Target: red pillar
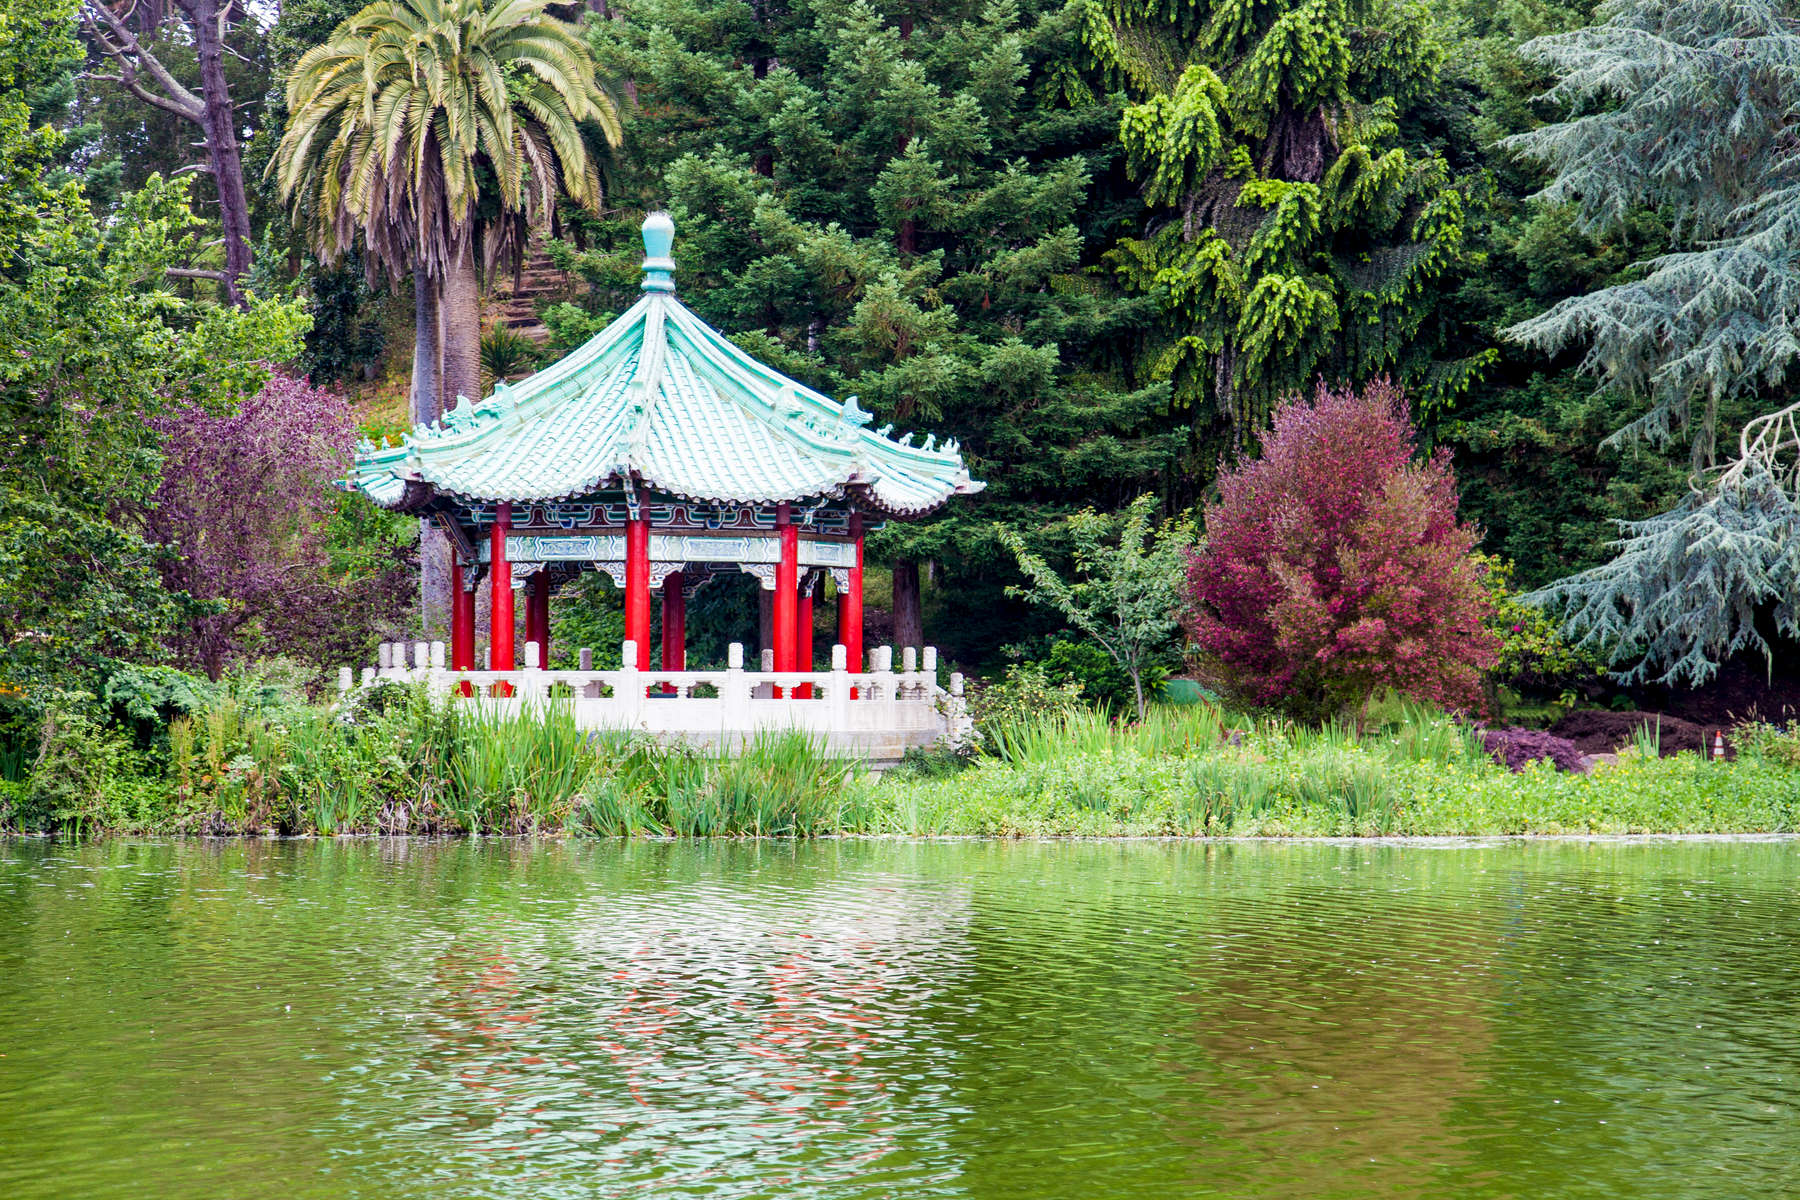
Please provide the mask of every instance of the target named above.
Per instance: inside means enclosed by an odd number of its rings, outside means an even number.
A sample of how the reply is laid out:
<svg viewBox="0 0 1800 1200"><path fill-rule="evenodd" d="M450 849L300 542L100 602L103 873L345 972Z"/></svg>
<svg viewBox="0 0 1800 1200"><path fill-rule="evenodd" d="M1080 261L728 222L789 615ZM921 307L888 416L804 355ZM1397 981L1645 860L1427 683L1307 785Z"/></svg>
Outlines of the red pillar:
<svg viewBox="0 0 1800 1200"><path fill-rule="evenodd" d="M537 594L542 574L534 574L527 577L523 590L524 610L524 642L528 644L541 641L541 636L537 623L538 613ZM541 656L538 664L542 666Z"/></svg>
<svg viewBox="0 0 1800 1200"><path fill-rule="evenodd" d="M783 503L778 506L779 559L776 571L772 616L775 671L791 672L797 669L795 630L797 602L797 530L792 523L790 505Z"/></svg>
<svg viewBox="0 0 1800 1200"><path fill-rule="evenodd" d="M648 670L650 664L649 641L651 626L649 566L649 520L641 517L628 520L626 527L626 569L625 636L637 646L637 663L624 665Z"/></svg>
<svg viewBox="0 0 1800 1200"><path fill-rule="evenodd" d="M527 586L526 607L526 642L536 642L539 647L539 667L547 667L549 663L549 582L546 572L541 569L529 578Z"/></svg>
<svg viewBox="0 0 1800 1200"><path fill-rule="evenodd" d="M510 504L503 502L496 505L496 517L490 535L491 632L492 670L515 670L514 647L515 621L513 590L511 584L511 568L507 558L506 540L510 530ZM510 694L509 688L499 694Z"/></svg>
<svg viewBox="0 0 1800 1200"><path fill-rule="evenodd" d="M683 593L684 575L678 571L667 576L663 583L662 610L662 653L663 669L667 671L685 671L685 598Z"/></svg>
<svg viewBox="0 0 1800 1200"><path fill-rule="evenodd" d="M848 572L848 586L838 593L838 642L846 648L848 670L854 674L863 670L863 540L862 519L860 513L852 513L849 519L855 550L854 562ZM852 688L850 694L852 699L857 698L858 689Z"/></svg>
<svg viewBox="0 0 1800 1200"><path fill-rule="evenodd" d="M854 562L849 572L849 587L840 599L840 618L839 637L847 652L848 668L851 672L860 672L863 668L863 583L864 579L862 519L860 513L852 513L849 520L855 548Z"/></svg>
<svg viewBox="0 0 1800 1200"><path fill-rule="evenodd" d="M452 556L452 605L450 666L453 670L465 671L474 670L475 620L475 596L473 591L465 588L465 568L460 558ZM459 694L466 695L473 693L466 681L458 689Z"/></svg>
<svg viewBox="0 0 1800 1200"><path fill-rule="evenodd" d="M811 671L814 667L813 583L810 579L798 587L796 599L795 629L796 671ZM795 691L796 698L812 698L812 688L810 684L802 684Z"/></svg>

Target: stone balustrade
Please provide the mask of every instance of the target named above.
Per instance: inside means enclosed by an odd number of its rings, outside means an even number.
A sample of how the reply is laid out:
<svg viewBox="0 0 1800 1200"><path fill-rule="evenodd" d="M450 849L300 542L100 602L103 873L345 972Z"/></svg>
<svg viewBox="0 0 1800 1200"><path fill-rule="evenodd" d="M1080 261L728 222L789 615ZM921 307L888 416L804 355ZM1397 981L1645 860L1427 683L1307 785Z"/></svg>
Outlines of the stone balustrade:
<svg viewBox="0 0 1800 1200"><path fill-rule="evenodd" d="M897 671L893 647L872 648L868 671L849 672L845 647L833 646L830 671L775 672L767 650L755 669L745 669L743 645L731 643L725 670L592 670L592 650L581 649L576 669L542 668L538 643L525 643L523 669L458 671L447 668L444 642L382 643L374 667L339 667L339 690L343 695L384 682L423 684L433 692L499 715L554 704L568 706L583 729L639 731L660 739L729 749L766 730L797 729L819 738L830 751L880 762L897 761L908 749L946 742L958 745L972 735L961 674L950 674L948 689L939 684L936 648L905 648ZM624 642L621 661L636 662L634 643Z"/></svg>

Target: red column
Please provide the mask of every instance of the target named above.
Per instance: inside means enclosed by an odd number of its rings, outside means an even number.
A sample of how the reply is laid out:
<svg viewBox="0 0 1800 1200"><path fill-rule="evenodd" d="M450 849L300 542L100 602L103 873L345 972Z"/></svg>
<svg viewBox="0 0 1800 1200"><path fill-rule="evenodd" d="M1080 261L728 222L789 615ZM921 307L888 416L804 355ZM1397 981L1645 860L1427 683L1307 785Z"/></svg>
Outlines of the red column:
<svg viewBox="0 0 1800 1200"><path fill-rule="evenodd" d="M855 550L854 562L848 572L848 586L838 593L838 642L846 648L848 670L855 674L863 669L863 535L861 514L852 512L849 519ZM857 699L858 689L852 688L849 695Z"/></svg>
<svg viewBox="0 0 1800 1200"><path fill-rule="evenodd" d="M491 634L492 670L515 670L514 648L515 618L510 564L507 558L506 540L510 530L510 504L503 502L496 505L496 518L490 534ZM511 694L509 689L498 694Z"/></svg>
<svg viewBox="0 0 1800 1200"><path fill-rule="evenodd" d="M780 553L777 569L772 608L775 671L790 672L796 670L795 626L797 602L797 529L792 525L790 505L784 503L779 505L777 519Z"/></svg>
<svg viewBox="0 0 1800 1200"><path fill-rule="evenodd" d="M663 669L667 671L685 671L685 598L683 593L684 575L678 571L667 576L663 583L662 610L662 653Z"/></svg>
<svg viewBox="0 0 1800 1200"><path fill-rule="evenodd" d="M539 667L547 667L549 663L549 580L545 571L541 569L529 578L527 587L526 628L526 641L539 644Z"/></svg>
<svg viewBox="0 0 1800 1200"><path fill-rule="evenodd" d="M847 648L848 670L859 673L863 668L863 583L864 579L862 518L859 512L850 515L850 530L854 539L855 553L854 562L849 572L849 587L840 599L840 641Z"/></svg>
<svg viewBox="0 0 1800 1200"><path fill-rule="evenodd" d="M796 600L795 629L796 671L812 671L814 664L814 639L812 583L810 579L798 588ZM810 684L802 684L795 691L796 698L812 698L812 688Z"/></svg>
<svg viewBox="0 0 1800 1200"><path fill-rule="evenodd" d="M474 669L475 619L475 596L473 591L465 588L465 568L460 558L452 556L452 571L451 669L461 671ZM457 689L462 696L471 694L471 687L466 682Z"/></svg>
<svg viewBox="0 0 1800 1200"><path fill-rule="evenodd" d="M527 578L523 589L524 609L524 642L528 645L534 642L541 642L541 633L538 627L538 611L537 596L542 573L535 573ZM539 665L544 661L540 656Z"/></svg>
<svg viewBox="0 0 1800 1200"><path fill-rule="evenodd" d="M625 636L636 643L638 662L624 665L648 670L650 664L649 643L651 624L649 568L649 520L641 517L628 520L626 527L626 569Z"/></svg>

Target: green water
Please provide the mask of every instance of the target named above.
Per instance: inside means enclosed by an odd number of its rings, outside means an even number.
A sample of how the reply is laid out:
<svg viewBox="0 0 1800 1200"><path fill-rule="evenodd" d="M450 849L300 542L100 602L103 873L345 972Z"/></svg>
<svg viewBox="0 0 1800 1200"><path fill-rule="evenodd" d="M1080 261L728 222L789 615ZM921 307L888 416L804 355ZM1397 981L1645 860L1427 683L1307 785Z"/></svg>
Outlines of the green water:
<svg viewBox="0 0 1800 1200"><path fill-rule="evenodd" d="M1116 1197L1790 1197L1800 1183L1800 842L1553 843L1452 846L953 843L611 844L116 841L82 848L0 843L0 1196L9 1197Z"/></svg>

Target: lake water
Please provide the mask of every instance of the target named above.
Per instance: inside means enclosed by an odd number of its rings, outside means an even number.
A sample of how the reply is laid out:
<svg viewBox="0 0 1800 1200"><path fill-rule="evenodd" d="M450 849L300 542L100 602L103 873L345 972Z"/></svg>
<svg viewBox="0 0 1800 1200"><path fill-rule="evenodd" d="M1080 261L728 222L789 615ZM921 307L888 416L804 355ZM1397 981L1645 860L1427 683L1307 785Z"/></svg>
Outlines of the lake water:
<svg viewBox="0 0 1800 1200"><path fill-rule="evenodd" d="M1522 1197L1794 1197L1800 1184L1800 842L1437 844L898 843L112 842L83 847L0 842L0 1197L334 1197Z"/></svg>

